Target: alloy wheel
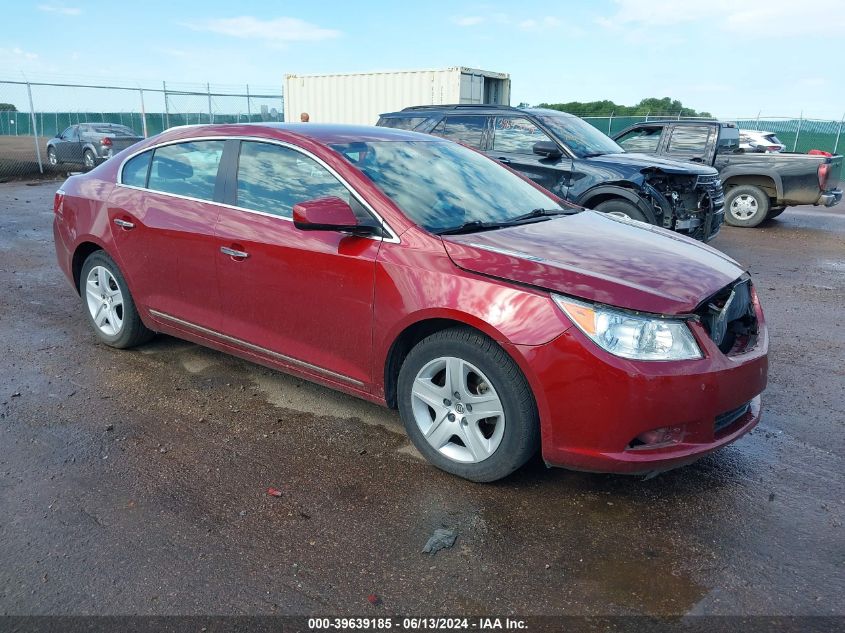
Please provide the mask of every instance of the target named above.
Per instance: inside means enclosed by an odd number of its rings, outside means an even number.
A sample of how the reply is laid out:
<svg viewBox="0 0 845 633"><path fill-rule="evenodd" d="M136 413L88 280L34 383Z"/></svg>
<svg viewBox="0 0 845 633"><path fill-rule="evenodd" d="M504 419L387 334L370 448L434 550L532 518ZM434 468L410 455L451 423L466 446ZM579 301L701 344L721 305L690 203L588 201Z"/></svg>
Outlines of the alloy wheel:
<svg viewBox="0 0 845 633"><path fill-rule="evenodd" d="M421 433L432 447L447 458L460 463L478 463L490 457L500 445L504 434L505 424L504 408L500 398L487 377L476 367L463 359L454 357L441 357L428 362L418 373L413 383L411 400L414 419Z"/></svg>
<svg viewBox="0 0 845 633"><path fill-rule="evenodd" d="M736 218L740 220L747 220L755 216L759 209L757 201L754 197L748 194L740 194L731 201L730 208L730 213Z"/></svg>
<svg viewBox="0 0 845 633"><path fill-rule="evenodd" d="M102 266L94 266L87 275L85 287L87 307L96 327L104 334L108 336L117 336L123 328L124 306L123 294L113 274L106 268Z"/></svg>

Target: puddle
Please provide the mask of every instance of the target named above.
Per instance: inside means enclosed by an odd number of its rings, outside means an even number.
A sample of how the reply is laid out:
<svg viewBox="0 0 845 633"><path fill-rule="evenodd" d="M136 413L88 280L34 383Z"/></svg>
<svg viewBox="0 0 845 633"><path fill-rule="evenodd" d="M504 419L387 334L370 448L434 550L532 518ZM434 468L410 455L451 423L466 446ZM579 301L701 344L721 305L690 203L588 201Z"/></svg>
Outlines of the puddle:
<svg viewBox="0 0 845 633"><path fill-rule="evenodd" d="M252 379L257 388L265 394L269 403L275 406L315 415L342 418L355 418L368 425L381 427L393 433L404 435L404 429L399 418L398 412L285 374L255 374Z"/></svg>
<svg viewBox="0 0 845 633"><path fill-rule="evenodd" d="M703 599L709 590L666 562L654 552L647 552L635 559L621 559L617 556L602 557L583 566L583 575L575 572L576 578L569 578L583 585L594 599L645 613L666 615L686 613Z"/></svg>

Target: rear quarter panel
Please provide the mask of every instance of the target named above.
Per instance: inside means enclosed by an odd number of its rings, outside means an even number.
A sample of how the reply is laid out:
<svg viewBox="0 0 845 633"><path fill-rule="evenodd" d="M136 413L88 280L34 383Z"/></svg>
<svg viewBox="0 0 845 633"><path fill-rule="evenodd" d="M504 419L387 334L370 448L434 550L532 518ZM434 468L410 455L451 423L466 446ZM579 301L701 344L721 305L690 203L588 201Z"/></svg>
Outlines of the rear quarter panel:
<svg viewBox="0 0 845 633"><path fill-rule="evenodd" d="M64 192L64 202L54 218L54 237L60 266L73 285L73 257L79 247L86 243L93 243L107 252L123 268L114 244L106 210L106 204L114 186L113 182L95 177L93 171L88 174L69 178L61 187Z"/></svg>

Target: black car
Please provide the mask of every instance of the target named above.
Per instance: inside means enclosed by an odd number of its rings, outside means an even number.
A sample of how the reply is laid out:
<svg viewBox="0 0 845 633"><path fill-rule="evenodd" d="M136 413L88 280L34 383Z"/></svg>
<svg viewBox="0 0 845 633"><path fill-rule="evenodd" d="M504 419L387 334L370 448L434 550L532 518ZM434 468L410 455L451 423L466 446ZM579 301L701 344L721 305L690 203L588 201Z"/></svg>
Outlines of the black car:
<svg viewBox="0 0 845 633"><path fill-rule="evenodd" d="M709 241L718 233L724 216L724 196L718 173L711 167L639 154L628 153L607 136L578 117L555 110L486 105L411 106L399 112L382 114L377 125L424 132L450 139L475 148L518 171L560 197L585 207L645 222L680 232L700 240Z"/></svg>
<svg viewBox="0 0 845 633"><path fill-rule="evenodd" d="M72 163L84 165L86 169L91 169L120 151L144 139L127 126L109 123L98 123L94 122L69 126L59 135L49 140L47 144L47 150L48 162L54 167L64 163Z"/></svg>

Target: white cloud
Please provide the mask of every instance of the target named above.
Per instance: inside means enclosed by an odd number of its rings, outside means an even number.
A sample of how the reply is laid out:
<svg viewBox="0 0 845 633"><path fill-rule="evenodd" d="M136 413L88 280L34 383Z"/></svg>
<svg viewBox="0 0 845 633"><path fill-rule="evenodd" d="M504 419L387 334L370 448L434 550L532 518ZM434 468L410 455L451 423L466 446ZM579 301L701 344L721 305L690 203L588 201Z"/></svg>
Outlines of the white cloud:
<svg viewBox="0 0 845 633"><path fill-rule="evenodd" d="M49 13L55 13L68 16L75 16L81 14L81 8L53 5L38 5L38 10Z"/></svg>
<svg viewBox="0 0 845 633"><path fill-rule="evenodd" d="M185 23L185 26L197 31L205 31L235 37L257 39L275 43L283 43L297 41L318 41L335 38L342 34L339 30L323 28L300 19L289 17L283 17L267 20L263 20L250 16L242 16L231 18L214 18Z"/></svg>
<svg viewBox="0 0 845 633"><path fill-rule="evenodd" d="M561 20L553 16L545 16L539 20L531 19L524 20L519 23L519 28L526 31L533 31L557 29L562 25Z"/></svg>
<svg viewBox="0 0 845 633"><path fill-rule="evenodd" d="M485 18L481 16L461 16L459 17L455 17L452 21L459 26L465 27L478 25L484 22Z"/></svg>
<svg viewBox="0 0 845 633"><path fill-rule="evenodd" d="M26 51L18 47L14 47L11 52L15 57L22 58L28 60L34 60L38 59L38 54Z"/></svg>
<svg viewBox="0 0 845 633"><path fill-rule="evenodd" d="M599 25L612 30L627 29L631 27L639 27L650 30L693 22L706 23L746 38L760 38L787 37L802 33L819 32L819 17L823 16L826 33L845 27L845 4L838 0L813 0L812 10L802 11L796 10L795 0L713 0L689 2L678 2L674 0L614 0L617 10L613 15L597 17L596 21Z"/></svg>

